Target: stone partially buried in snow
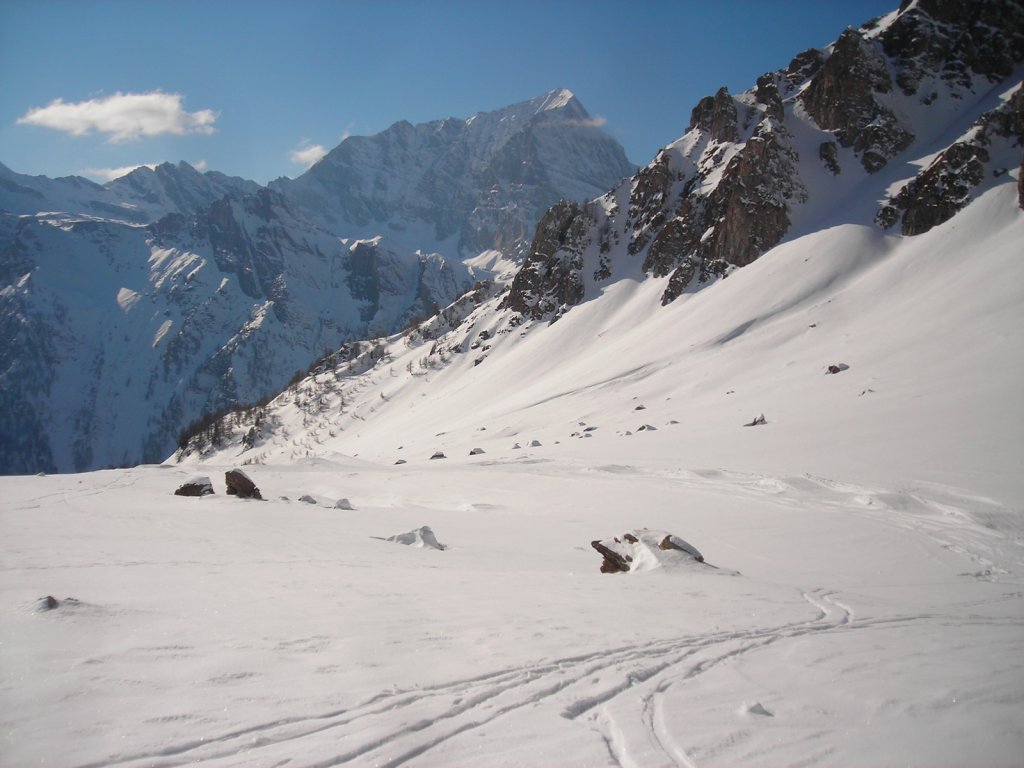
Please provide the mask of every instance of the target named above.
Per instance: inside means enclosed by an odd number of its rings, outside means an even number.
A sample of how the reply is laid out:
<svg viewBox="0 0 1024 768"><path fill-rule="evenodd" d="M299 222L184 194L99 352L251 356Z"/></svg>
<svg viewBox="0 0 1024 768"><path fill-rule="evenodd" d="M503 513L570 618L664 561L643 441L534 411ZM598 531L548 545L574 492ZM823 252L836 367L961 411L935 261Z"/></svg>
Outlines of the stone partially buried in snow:
<svg viewBox="0 0 1024 768"><path fill-rule="evenodd" d="M215 494L210 477L200 476L194 477L184 483L175 490L174 495L193 497L198 497Z"/></svg>
<svg viewBox="0 0 1024 768"><path fill-rule="evenodd" d="M429 458L432 460L445 459L447 458L443 451L437 451Z"/></svg>
<svg viewBox="0 0 1024 768"><path fill-rule="evenodd" d="M837 374L841 372L845 371L849 369L849 365L842 363L836 364L830 364L827 368L826 375L831 374Z"/></svg>
<svg viewBox="0 0 1024 768"><path fill-rule="evenodd" d="M762 425L766 425L767 423L766 419L763 413L757 417L750 422L742 425L746 427Z"/></svg>
<svg viewBox="0 0 1024 768"><path fill-rule="evenodd" d="M637 572L669 567L713 567L704 563L704 558L697 548L678 536L662 531L638 529L626 533L621 537L592 541L591 546L604 557L600 570L604 573Z"/></svg>
<svg viewBox="0 0 1024 768"><path fill-rule="evenodd" d="M228 495L235 495L241 498L247 498L262 499L260 492L251 479L243 472L237 468L225 472L225 479Z"/></svg>
<svg viewBox="0 0 1024 768"><path fill-rule="evenodd" d="M473 448L469 453L470 456L481 455L485 453L485 452L482 448L476 447L478 448Z"/></svg>
<svg viewBox="0 0 1024 768"><path fill-rule="evenodd" d="M349 510L353 510L354 508L348 498L341 498L334 505L336 509Z"/></svg>
<svg viewBox="0 0 1024 768"><path fill-rule="evenodd" d="M380 537L371 537L391 542L419 548L429 548L443 551L447 548L437 540L432 530L429 526L424 526L408 532L384 538Z"/></svg>

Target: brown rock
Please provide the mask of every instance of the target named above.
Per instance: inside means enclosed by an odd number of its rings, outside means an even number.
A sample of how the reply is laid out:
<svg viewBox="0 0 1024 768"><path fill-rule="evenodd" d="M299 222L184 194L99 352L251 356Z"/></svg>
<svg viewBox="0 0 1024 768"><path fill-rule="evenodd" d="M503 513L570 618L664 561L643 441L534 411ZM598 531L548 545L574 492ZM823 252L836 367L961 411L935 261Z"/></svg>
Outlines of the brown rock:
<svg viewBox="0 0 1024 768"><path fill-rule="evenodd" d="M605 558L600 568L601 573L607 573L628 572L630 568L629 562L631 558L621 555L605 546L601 544L600 540L591 541L591 546Z"/></svg>
<svg viewBox="0 0 1024 768"><path fill-rule="evenodd" d="M213 495L215 492L209 477L195 477L180 486L175 490L174 495L193 497L199 497L207 495Z"/></svg>
<svg viewBox="0 0 1024 768"><path fill-rule="evenodd" d="M238 469L234 469L225 473L225 479L228 495L235 495L241 498L246 498L263 499L259 490L252 481L245 473Z"/></svg>

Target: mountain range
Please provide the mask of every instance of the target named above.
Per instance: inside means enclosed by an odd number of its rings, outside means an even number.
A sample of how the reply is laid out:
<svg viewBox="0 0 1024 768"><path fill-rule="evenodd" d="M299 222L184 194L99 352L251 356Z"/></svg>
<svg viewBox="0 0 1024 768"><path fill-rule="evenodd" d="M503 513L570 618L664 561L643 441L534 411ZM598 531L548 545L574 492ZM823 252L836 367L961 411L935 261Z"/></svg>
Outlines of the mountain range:
<svg viewBox="0 0 1024 768"><path fill-rule="evenodd" d="M632 169L618 143L600 130L571 92L561 88L537 99L465 120L452 119L416 126L400 122L377 136L348 138L303 176L266 187L211 171L202 174L185 162L138 169L102 186L79 177L28 177L0 165L0 325L6 343L0 357L0 473L68 471L163 460L173 450L178 432L204 414L257 400L277 392L296 373L345 342L393 333L451 301L490 272L461 263L464 253L521 258L537 218L559 198L584 199L598 194Z"/></svg>

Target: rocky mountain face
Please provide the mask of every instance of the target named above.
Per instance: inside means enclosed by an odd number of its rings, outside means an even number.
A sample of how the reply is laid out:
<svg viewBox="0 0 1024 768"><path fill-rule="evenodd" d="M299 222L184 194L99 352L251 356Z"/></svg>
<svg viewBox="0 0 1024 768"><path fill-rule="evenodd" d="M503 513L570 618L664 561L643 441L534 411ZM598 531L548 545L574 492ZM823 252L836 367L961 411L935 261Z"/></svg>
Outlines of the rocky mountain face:
<svg viewBox="0 0 1024 768"><path fill-rule="evenodd" d="M1018 2L999 0L960 3L943 0L908 0L895 12L856 29L846 29L830 47L802 52L784 69L764 74L750 90L732 96L724 88L695 106L687 133L658 153L657 158L590 206L554 206L542 219L527 260L514 281L505 305L526 319L555 318L617 278L639 272L653 278L668 278L662 297L663 304L747 264L792 234L796 216L811 225L836 214L838 200L860 183L875 183L882 189L898 188L877 214L877 225L916 235L948 219L1021 160L1023 98L1019 86L1024 58L1024 7ZM919 173L898 160L933 147L939 154Z"/></svg>
<svg viewBox="0 0 1024 768"><path fill-rule="evenodd" d="M4 216L4 245L0 257L0 331L5 341L0 357L0 467L7 473L84 470L116 464L163 460L174 448L179 430L204 413L255 400L280 389L296 371L346 340L390 333L454 299L472 284L467 268L435 254L412 253L377 238L366 241L339 239L310 224L278 194L262 188L255 195L226 196L196 214L170 213L148 226L69 215Z"/></svg>
<svg viewBox="0 0 1024 768"><path fill-rule="evenodd" d="M617 141L603 132L576 97L569 90L559 89L527 102L473 116L466 120L454 118L417 125L401 122L374 136L348 138L296 180L283 179L271 184L329 232L362 235L379 232L410 249L426 248L467 258L491 247L513 253L528 241L543 212L560 199L583 201L596 197L634 170Z"/></svg>

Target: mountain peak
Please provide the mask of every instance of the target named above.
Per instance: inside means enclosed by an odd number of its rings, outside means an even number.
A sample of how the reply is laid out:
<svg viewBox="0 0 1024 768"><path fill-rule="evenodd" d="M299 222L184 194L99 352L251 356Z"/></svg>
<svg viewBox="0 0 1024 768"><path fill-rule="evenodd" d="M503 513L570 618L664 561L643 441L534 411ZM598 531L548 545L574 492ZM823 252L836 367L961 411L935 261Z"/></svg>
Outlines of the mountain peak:
<svg viewBox="0 0 1024 768"><path fill-rule="evenodd" d="M564 88L559 88L549 92L542 97L543 101L537 112L559 109L566 107L573 101L578 101L571 90Z"/></svg>

